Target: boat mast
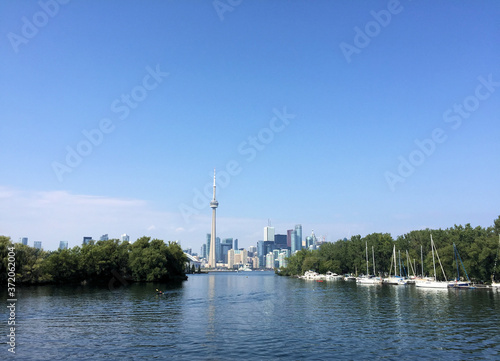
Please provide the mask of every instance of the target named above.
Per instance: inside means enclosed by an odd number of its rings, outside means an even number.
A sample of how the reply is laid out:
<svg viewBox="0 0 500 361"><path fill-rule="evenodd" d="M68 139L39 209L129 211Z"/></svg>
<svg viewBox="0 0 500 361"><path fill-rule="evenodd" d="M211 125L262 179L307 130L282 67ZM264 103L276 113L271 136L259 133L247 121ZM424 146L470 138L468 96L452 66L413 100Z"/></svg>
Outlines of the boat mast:
<svg viewBox="0 0 500 361"><path fill-rule="evenodd" d="M394 276L397 276L396 259L396 255L395 246L394 244L393 251L394 267Z"/></svg>
<svg viewBox="0 0 500 361"><path fill-rule="evenodd" d="M374 248L372 245L372 250L373 266L373 271L374 275L376 275L375 266L374 252Z"/></svg>
<svg viewBox="0 0 500 361"><path fill-rule="evenodd" d="M499 245L497 251L496 259L495 259L493 271L492 275L491 277L493 283L495 279L495 276L497 264L498 259L500 250L500 234L499 236Z"/></svg>
<svg viewBox="0 0 500 361"><path fill-rule="evenodd" d="M366 262L367 272L366 274L368 277L369 273L369 267L368 254L367 241L366 244Z"/></svg>
<svg viewBox="0 0 500 361"><path fill-rule="evenodd" d="M437 281L436 276L435 260L434 255L434 245L432 237L432 234L431 236L431 246L433 262L434 272L434 281Z"/></svg>
<svg viewBox="0 0 500 361"><path fill-rule="evenodd" d="M424 271L423 256L423 249L421 244L421 260L422 273L421 275L423 279L424 276Z"/></svg>
<svg viewBox="0 0 500 361"><path fill-rule="evenodd" d="M400 250L398 250L399 264L400 276L403 276L402 272L401 263L401 257Z"/></svg>

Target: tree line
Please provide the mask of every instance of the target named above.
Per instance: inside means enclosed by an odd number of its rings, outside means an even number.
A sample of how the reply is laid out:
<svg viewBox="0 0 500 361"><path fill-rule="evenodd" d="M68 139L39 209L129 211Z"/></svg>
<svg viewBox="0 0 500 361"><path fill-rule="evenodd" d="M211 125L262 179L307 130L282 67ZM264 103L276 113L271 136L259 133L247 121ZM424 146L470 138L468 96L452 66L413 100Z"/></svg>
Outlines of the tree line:
<svg viewBox="0 0 500 361"><path fill-rule="evenodd" d="M9 237L0 236L0 284L7 284L9 248L15 247L15 271L17 284L46 284L51 283L60 284L83 283L107 283L115 277L131 282L172 281L186 280L185 270L187 258L178 244L172 241L167 244L162 240L145 237L139 238L133 243L113 239L102 241L92 241L88 244L67 249L52 251L46 251L18 243L13 244Z"/></svg>
<svg viewBox="0 0 500 361"><path fill-rule="evenodd" d="M359 235L353 237L349 240L340 240L334 243L323 243L318 250L303 249L288 258L288 266L277 271L280 275L300 275L309 269L323 274L329 271L341 274L366 274L366 247L368 247L369 263L369 272L373 274L373 265L372 246L374 255L376 270L377 274L387 275L391 274L391 265L394 245L398 253L397 262L397 269L399 274L399 258L401 262L402 274L414 275L434 276L430 238L432 237L447 278L452 279L457 277L457 262L459 267L460 277L465 276L464 268L471 280L478 282L489 282L493 275L500 279L500 262L498 262L500 243L500 215L494 222L493 226L485 228L479 226L474 228L469 224L456 226L444 230L440 229L434 230L429 229L412 231L394 239L387 233L373 233L363 237ZM454 243L460 257L455 257ZM436 272L439 279L443 279L441 272ZM438 264L436 258L436 267L441 268ZM423 254L423 266L421 259Z"/></svg>

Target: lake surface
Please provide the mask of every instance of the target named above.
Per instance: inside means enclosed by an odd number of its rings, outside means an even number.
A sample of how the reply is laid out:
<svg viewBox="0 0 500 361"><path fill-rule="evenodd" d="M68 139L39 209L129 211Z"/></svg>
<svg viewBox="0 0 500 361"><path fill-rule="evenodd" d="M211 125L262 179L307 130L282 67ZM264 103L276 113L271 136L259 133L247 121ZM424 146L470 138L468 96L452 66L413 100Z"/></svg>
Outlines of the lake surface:
<svg viewBox="0 0 500 361"><path fill-rule="evenodd" d="M451 360L482 359L500 359L500 292L488 290L432 290L418 289L413 286L371 286L342 281L318 282L276 276L270 272L221 273L191 276L182 285L168 288L160 284L135 284L111 289L86 286L63 286L17 287L17 301L16 355L7 352L6 336L3 342L2 359L15 357L19 360L134 360L149 359L210 360L272 360L381 359L394 360L447 359ZM2 329L7 330L7 312L2 312ZM159 297L155 292L157 287L166 291Z"/></svg>

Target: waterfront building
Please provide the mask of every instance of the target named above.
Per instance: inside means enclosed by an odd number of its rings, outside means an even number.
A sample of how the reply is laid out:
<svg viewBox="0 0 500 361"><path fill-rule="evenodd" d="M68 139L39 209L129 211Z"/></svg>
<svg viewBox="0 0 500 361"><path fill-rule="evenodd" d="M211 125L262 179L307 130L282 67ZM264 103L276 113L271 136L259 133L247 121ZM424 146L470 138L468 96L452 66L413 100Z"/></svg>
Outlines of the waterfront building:
<svg viewBox="0 0 500 361"><path fill-rule="evenodd" d="M230 249L228 252L228 259L227 266L229 269L238 268L247 264L248 260L248 255L247 250L243 249L244 250L238 250Z"/></svg>
<svg viewBox="0 0 500 361"><path fill-rule="evenodd" d="M34 241L34 248L39 249L41 250L42 248L42 242L40 241Z"/></svg>
<svg viewBox="0 0 500 361"><path fill-rule="evenodd" d="M273 268L278 267L279 267L278 261L279 253L280 255L280 250L278 249L274 249L273 252Z"/></svg>
<svg viewBox="0 0 500 361"><path fill-rule="evenodd" d="M233 248L237 250L239 249L238 246L238 239L234 239L233 246Z"/></svg>
<svg viewBox="0 0 500 361"><path fill-rule="evenodd" d="M69 249L68 248L68 241L60 241L59 250Z"/></svg>
<svg viewBox="0 0 500 361"><path fill-rule="evenodd" d="M259 258L258 256L253 256L251 260L252 264L252 268L254 269L258 269L260 267Z"/></svg>
<svg viewBox="0 0 500 361"><path fill-rule="evenodd" d="M212 218L211 241L211 246L209 249L209 258L208 263L209 267L216 268L216 251L215 247L216 237L216 210L218 206L218 203L216 199L216 174L214 169L213 192L213 198L209 205L212 209Z"/></svg>
<svg viewBox="0 0 500 361"><path fill-rule="evenodd" d="M279 268L283 267L287 267L288 263L288 250L283 250L279 253L278 260L278 266Z"/></svg>
<svg viewBox="0 0 500 361"><path fill-rule="evenodd" d="M270 252L266 254L265 259L265 268L269 269L273 269L274 267L274 259L273 252Z"/></svg>
<svg viewBox="0 0 500 361"><path fill-rule="evenodd" d="M92 237L88 236L84 236L83 238L83 242L82 245L86 245L90 244L91 240L92 242Z"/></svg>
<svg viewBox="0 0 500 361"><path fill-rule="evenodd" d="M291 229L289 230L287 230L287 247L291 249L292 245L291 240L293 230Z"/></svg>

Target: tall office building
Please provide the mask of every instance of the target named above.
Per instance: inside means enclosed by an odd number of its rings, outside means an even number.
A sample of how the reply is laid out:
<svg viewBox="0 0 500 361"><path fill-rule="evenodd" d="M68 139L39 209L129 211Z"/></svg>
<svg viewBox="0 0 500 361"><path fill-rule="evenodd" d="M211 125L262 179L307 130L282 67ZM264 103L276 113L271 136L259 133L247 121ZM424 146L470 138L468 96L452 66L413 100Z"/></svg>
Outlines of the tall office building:
<svg viewBox="0 0 500 361"><path fill-rule="evenodd" d="M23 237L19 238L19 243L20 243L26 246L28 245L28 238L26 237Z"/></svg>
<svg viewBox="0 0 500 361"><path fill-rule="evenodd" d="M287 248L287 235L276 234L274 238L274 240L276 248L280 249L284 249Z"/></svg>
<svg viewBox="0 0 500 361"><path fill-rule="evenodd" d="M83 239L83 243L81 244L86 245L90 244L90 243L92 239L92 237L88 236L84 236Z"/></svg>
<svg viewBox="0 0 500 361"><path fill-rule="evenodd" d="M299 237L297 229L296 229L292 231L291 236L291 250L292 254L302 249L302 241L301 237Z"/></svg>
<svg viewBox="0 0 500 361"><path fill-rule="evenodd" d="M221 245L221 241L220 237L216 237L216 262L222 262L223 257L222 252Z"/></svg>
<svg viewBox="0 0 500 361"><path fill-rule="evenodd" d="M68 248L68 241L60 241L59 250L69 249Z"/></svg>
<svg viewBox="0 0 500 361"><path fill-rule="evenodd" d="M207 256L206 252L207 248L207 244L205 243L203 243L200 251L200 258L206 258Z"/></svg>
<svg viewBox="0 0 500 361"><path fill-rule="evenodd" d="M226 263L228 263L228 251L231 249L233 249L233 239L231 238L225 238L227 239L223 239L220 245L221 250L221 254L220 256L221 262Z"/></svg>
<svg viewBox="0 0 500 361"><path fill-rule="evenodd" d="M292 245L291 241L291 237L293 230L287 230L287 247L291 249Z"/></svg>
<svg viewBox="0 0 500 361"><path fill-rule="evenodd" d="M211 238L211 234L207 233L206 236L206 257L208 263L209 254L210 252Z"/></svg>
<svg viewBox="0 0 500 361"><path fill-rule="evenodd" d="M40 241L34 241L34 248L39 249L41 250L42 248L42 242Z"/></svg>
<svg viewBox="0 0 500 361"><path fill-rule="evenodd" d="M209 267L216 268L216 249L215 245L216 241L216 210L218 206L218 203L216 199L216 179L215 168L214 170L213 193L213 199L210 203L210 207L212 208L212 218L211 241L211 246L209 250L209 258L208 263Z"/></svg>
<svg viewBox="0 0 500 361"><path fill-rule="evenodd" d="M237 250L239 249L238 246L238 239L234 239L233 245L233 249Z"/></svg>
<svg viewBox="0 0 500 361"><path fill-rule="evenodd" d="M264 241L270 241L274 242L275 241L274 237L275 235L275 231L274 227L269 226L265 226L267 227L264 227Z"/></svg>
<svg viewBox="0 0 500 361"><path fill-rule="evenodd" d="M302 233L302 227L300 224L296 224L298 225L295 225L295 229L297 237L297 247L299 250L302 249L302 240L303 242Z"/></svg>
<svg viewBox="0 0 500 361"><path fill-rule="evenodd" d="M130 237L128 237L130 236L126 234L122 234L120 237L120 240L123 242L129 242Z"/></svg>
<svg viewBox="0 0 500 361"><path fill-rule="evenodd" d="M100 237L100 241L107 241L108 239L108 234L105 234Z"/></svg>

